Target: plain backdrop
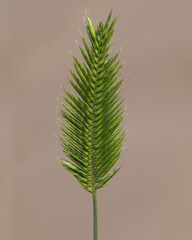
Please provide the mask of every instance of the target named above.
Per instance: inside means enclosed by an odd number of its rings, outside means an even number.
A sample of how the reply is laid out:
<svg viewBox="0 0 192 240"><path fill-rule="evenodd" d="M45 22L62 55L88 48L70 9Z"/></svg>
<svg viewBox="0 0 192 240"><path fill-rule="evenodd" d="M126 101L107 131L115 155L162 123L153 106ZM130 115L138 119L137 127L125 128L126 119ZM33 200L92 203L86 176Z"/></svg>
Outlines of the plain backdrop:
<svg viewBox="0 0 192 240"><path fill-rule="evenodd" d="M69 49L82 61L75 39L81 44L80 31L86 35L83 20L86 9L95 24L100 19L105 20L111 8L113 8L113 16L119 15L113 38L112 54L122 48L120 58L124 66L121 72L122 76L127 76L121 89L121 95L124 99L124 109L128 115L124 122L124 127L127 132L122 154L117 166L123 165L117 176L103 189L98 192L98 200L99 240L192 240L192 234L192 78L192 0L121 0L117 1L59 0L0 0L0 194L0 240L7 240L85 240L92 239L92 195L83 190L70 173L60 166L57 158L63 156L56 140L58 132L56 107L59 106L57 99L62 91L61 86L69 87L66 77L70 76L68 68L73 66Z"/></svg>

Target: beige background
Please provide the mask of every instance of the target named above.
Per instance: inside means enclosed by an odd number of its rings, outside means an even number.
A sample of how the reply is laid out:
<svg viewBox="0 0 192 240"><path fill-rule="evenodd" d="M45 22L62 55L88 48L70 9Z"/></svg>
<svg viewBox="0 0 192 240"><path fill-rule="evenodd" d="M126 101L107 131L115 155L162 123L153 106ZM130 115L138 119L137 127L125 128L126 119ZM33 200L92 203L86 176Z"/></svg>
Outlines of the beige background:
<svg viewBox="0 0 192 240"><path fill-rule="evenodd" d="M86 8L94 22L102 17L104 20L113 6L114 14L120 12L113 41L113 49L117 50L122 46L121 60L125 62L122 76L129 74L122 89L125 111L130 113L124 123L127 135L119 165L123 164L121 171L105 188L98 193L99 223L99 240L192 240L192 156L191 144L192 136L192 27L192 0L136 0L102 1L28 0L0 0L0 124L0 236L0 240L51 240L55 239L74 240L92 239L92 202L91 195L81 189L75 179L58 164L57 157L62 155L56 142L55 135L59 132L56 123L56 107L61 85L67 86L68 66L72 66L72 60L68 50L70 49L82 60L74 39L80 40L79 28L84 34L83 18Z"/></svg>

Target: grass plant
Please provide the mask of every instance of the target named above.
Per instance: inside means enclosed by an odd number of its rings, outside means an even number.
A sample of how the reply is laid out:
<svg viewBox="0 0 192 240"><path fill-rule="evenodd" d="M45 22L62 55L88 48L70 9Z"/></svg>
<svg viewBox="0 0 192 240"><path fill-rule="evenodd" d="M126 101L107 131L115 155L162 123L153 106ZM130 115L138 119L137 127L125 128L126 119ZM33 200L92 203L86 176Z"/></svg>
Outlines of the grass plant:
<svg viewBox="0 0 192 240"><path fill-rule="evenodd" d="M122 130L121 123L123 118L122 101L119 95L119 90L122 83L122 79L119 80L119 71L122 66L118 59L119 53L111 55L110 50L111 46L110 41L114 31L114 27L117 20L117 15L112 21L112 11L109 12L106 22L101 21L95 26L88 15L86 15L85 24L89 42L86 41L83 35L81 35L82 39L83 47L79 46L83 59L82 63L72 54L74 66L74 70L70 69L71 77L69 81L74 90L75 94L70 93L66 88L60 101L62 107L59 110L61 115L60 126L61 133L59 137L63 152L67 158L61 159L61 163L64 168L71 172L84 189L93 195L93 239L97 240L97 190L104 187L109 180L120 170L113 167L119 158L121 152L122 142L124 138L124 131Z"/></svg>

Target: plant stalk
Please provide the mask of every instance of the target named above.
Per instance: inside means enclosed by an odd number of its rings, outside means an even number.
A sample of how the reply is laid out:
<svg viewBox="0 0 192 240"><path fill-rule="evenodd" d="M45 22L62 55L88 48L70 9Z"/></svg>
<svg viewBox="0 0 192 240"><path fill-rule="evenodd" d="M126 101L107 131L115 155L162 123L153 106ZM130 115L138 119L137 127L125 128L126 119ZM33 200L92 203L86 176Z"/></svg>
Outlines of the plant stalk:
<svg viewBox="0 0 192 240"><path fill-rule="evenodd" d="M97 204L96 193L96 189L93 193L93 240L97 240Z"/></svg>

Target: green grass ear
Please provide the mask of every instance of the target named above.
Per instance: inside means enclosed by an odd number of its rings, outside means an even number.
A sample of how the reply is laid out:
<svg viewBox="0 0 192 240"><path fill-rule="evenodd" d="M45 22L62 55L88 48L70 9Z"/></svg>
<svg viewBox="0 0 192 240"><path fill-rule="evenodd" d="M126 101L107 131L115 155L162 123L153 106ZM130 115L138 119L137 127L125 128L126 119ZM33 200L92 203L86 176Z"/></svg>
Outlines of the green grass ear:
<svg viewBox="0 0 192 240"><path fill-rule="evenodd" d="M81 62L72 54L74 66L74 70L70 69L71 77L69 81L76 93L74 96L66 90L62 100L60 101L63 107L60 111L62 120L60 129L61 133L60 142L64 153L68 159L61 161L62 166L74 175L74 176L86 191L93 193L98 189L103 187L119 170L119 168L111 170L120 156L122 143L124 137L124 133L120 127L121 122L123 118L123 112L121 108L122 101L119 98L119 89L123 80L118 80L118 73L122 66L118 58L119 52L110 57L109 51L110 47L109 43L114 31L114 27L117 17L112 20L112 10L111 10L104 24L101 20L96 28L88 15L86 15L85 26L89 40L89 44L82 35L82 39L83 47L79 46L81 52L83 57L83 62Z"/></svg>

